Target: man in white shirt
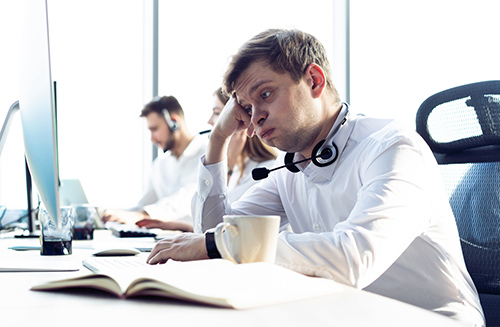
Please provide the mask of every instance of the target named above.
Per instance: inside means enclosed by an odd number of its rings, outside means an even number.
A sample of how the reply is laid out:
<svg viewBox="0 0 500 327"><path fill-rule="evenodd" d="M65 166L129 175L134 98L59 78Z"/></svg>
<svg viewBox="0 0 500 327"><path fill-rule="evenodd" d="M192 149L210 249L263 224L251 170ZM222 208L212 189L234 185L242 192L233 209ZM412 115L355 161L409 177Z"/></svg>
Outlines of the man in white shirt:
<svg viewBox="0 0 500 327"><path fill-rule="evenodd" d="M484 326L484 319L476 289L465 267L455 221L440 180L437 164L428 146L414 131L406 130L393 121L355 116L340 100L332 81L331 71L323 46L311 35L295 30L268 30L256 36L243 45L231 61L224 77L225 90L233 96L224 109L212 132L200 172L199 193L203 198L199 204L203 219L194 222L194 232L203 232L224 214L250 214L281 215L282 227L289 224L294 232L282 231L279 236L276 263L304 274L322 277L409 303L448 316L472 326ZM267 144L289 153L284 160L289 163L315 157L294 166L296 173L283 169L271 173L268 178L245 193L239 201L232 203L227 199L225 149L232 134L245 129L248 135L255 134ZM148 258L150 264L165 262L169 259L192 260L218 256L213 244L213 237L210 232L169 238L158 243Z"/></svg>
<svg viewBox="0 0 500 327"><path fill-rule="evenodd" d="M146 105L143 109L140 116L146 118L148 127L151 133L151 141L163 150L164 154L156 159L153 163L149 180L149 186L142 198L135 207L127 210L107 210L103 216L103 222L116 221L154 228L160 224L166 229L192 231L192 222L190 206L193 195L196 189L198 163L199 159L206 151L207 138L202 136L193 136L189 131L186 124L183 110L177 99L171 95L155 99Z"/></svg>

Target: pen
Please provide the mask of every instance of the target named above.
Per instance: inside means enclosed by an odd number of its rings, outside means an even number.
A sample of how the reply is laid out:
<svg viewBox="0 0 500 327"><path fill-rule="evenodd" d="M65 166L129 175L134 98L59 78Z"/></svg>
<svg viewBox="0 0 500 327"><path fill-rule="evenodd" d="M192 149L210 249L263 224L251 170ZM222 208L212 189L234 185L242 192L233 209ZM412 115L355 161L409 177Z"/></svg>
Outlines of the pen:
<svg viewBox="0 0 500 327"><path fill-rule="evenodd" d="M206 134L211 132L211 129L207 129L209 130L204 130L199 132L200 135Z"/></svg>

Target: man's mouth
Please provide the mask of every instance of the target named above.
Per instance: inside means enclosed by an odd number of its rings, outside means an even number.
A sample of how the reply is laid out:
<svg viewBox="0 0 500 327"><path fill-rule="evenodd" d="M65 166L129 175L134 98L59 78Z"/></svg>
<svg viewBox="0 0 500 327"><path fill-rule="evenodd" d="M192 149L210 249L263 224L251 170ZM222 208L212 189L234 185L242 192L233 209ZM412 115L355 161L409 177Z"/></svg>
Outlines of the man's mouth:
<svg viewBox="0 0 500 327"><path fill-rule="evenodd" d="M275 129L269 129L262 131L259 135L258 133L259 138L263 140L269 139L271 137L274 130Z"/></svg>

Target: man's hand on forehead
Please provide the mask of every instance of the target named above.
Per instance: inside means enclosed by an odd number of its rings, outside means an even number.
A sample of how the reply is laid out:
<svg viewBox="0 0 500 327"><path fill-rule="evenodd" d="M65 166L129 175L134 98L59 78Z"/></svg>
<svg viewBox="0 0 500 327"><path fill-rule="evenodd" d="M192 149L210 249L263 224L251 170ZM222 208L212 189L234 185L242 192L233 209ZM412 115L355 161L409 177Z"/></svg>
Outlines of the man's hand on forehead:
<svg viewBox="0 0 500 327"><path fill-rule="evenodd" d="M250 137L254 134L254 129L251 123L251 115L250 115L238 104L238 100L234 92L230 98L223 109L214 129L217 129L217 133L226 138L230 137L233 134L240 131L246 130L246 134Z"/></svg>
<svg viewBox="0 0 500 327"><path fill-rule="evenodd" d="M251 124L252 109L250 108L244 108L244 107L240 102L238 99L236 91L233 91L232 96L235 100L236 105L238 105L241 109L242 110L247 113L250 118L249 125L248 125L246 129L246 133L248 137L253 137L255 134L255 129L252 123Z"/></svg>

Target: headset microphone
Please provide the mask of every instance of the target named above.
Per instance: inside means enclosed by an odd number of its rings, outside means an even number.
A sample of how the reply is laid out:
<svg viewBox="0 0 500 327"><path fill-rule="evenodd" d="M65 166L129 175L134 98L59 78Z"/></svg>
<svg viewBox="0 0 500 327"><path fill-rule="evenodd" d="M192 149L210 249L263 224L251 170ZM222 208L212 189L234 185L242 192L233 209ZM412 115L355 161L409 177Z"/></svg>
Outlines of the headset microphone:
<svg viewBox="0 0 500 327"><path fill-rule="evenodd" d="M325 148L321 153L315 156L298 161L294 162L293 161L285 164L285 165L271 169L268 169L264 167L252 169L252 178L255 180L260 180L268 177L269 173L276 170L281 169L286 167L288 169L293 172L298 172L299 170L295 165L306 161L311 160L317 165L315 159L320 158L324 160L330 159L333 153L330 148ZM286 156L292 156L293 159L293 153L287 153ZM321 146L321 144L318 145Z"/></svg>

